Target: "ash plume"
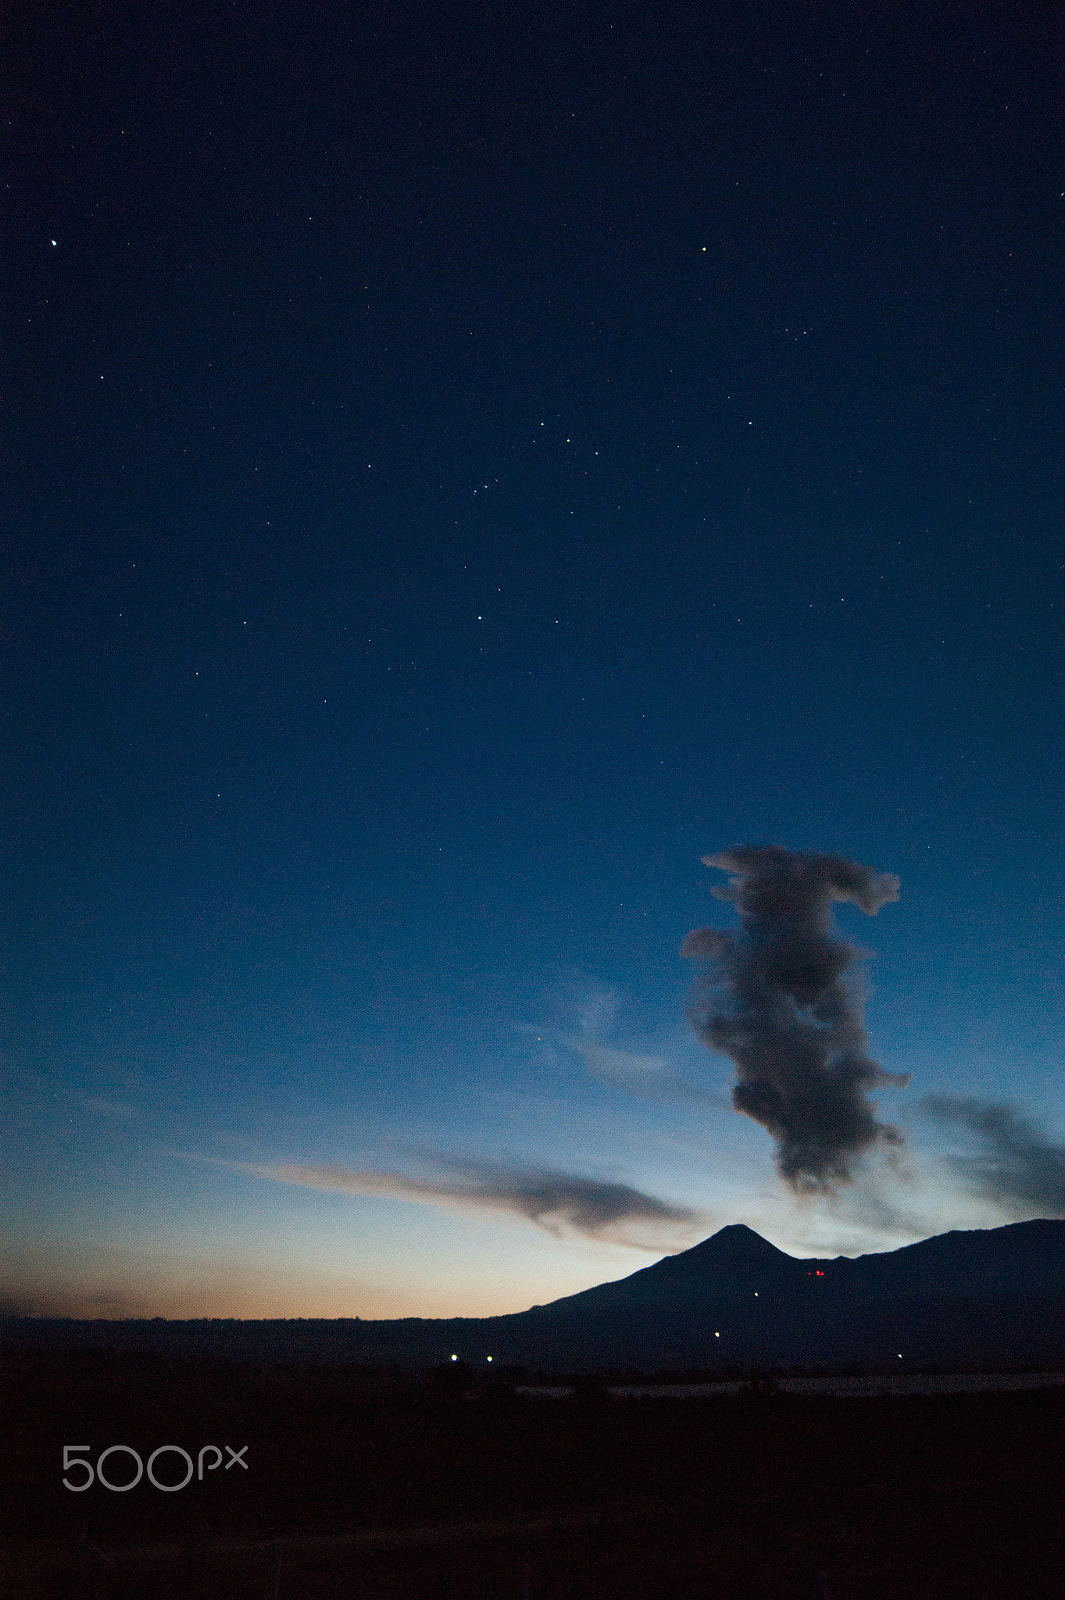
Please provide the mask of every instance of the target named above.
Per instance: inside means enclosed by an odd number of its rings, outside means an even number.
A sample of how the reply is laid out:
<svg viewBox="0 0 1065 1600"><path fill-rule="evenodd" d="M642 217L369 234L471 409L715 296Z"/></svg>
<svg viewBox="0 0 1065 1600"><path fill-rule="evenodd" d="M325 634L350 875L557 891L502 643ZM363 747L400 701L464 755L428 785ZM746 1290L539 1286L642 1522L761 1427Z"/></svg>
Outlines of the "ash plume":
<svg viewBox="0 0 1065 1600"><path fill-rule="evenodd" d="M881 1086L907 1084L908 1075L888 1073L868 1056L861 989L846 975L861 952L833 932L832 902L852 902L870 916L898 896L898 879L835 855L788 851L782 847L744 845L702 858L705 864L731 873L730 882L713 888L714 895L735 905L742 921L741 934L702 928L688 934L680 954L706 963L687 1014L706 1046L732 1057L739 1077L731 1092L734 1107L765 1126L777 1142L776 1163L782 1177L796 1193L828 1193L851 1181L854 1160L872 1145L902 1145L902 1134L878 1119L868 1091Z"/></svg>

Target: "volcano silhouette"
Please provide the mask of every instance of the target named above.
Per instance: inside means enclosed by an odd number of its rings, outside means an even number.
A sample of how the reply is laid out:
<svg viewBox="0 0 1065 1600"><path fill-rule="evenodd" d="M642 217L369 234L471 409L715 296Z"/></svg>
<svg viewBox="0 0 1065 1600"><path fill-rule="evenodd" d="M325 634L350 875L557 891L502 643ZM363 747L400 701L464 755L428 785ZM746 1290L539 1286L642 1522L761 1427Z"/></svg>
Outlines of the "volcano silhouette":
<svg viewBox="0 0 1065 1600"><path fill-rule="evenodd" d="M697 1246L623 1278L503 1321L536 1330L560 1359L565 1348L596 1354L602 1364L665 1365L833 1365L903 1361L973 1365L1065 1363L1065 1222L1037 1220L990 1230L954 1231L898 1250L853 1258L800 1259L789 1256L744 1225L730 1225Z"/></svg>

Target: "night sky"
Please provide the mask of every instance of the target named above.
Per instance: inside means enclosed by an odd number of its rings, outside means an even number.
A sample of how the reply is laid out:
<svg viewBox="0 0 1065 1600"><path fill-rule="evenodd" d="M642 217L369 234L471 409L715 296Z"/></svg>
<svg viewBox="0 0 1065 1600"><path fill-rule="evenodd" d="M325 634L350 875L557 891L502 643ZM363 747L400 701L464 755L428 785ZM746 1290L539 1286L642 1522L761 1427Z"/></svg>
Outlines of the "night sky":
<svg viewBox="0 0 1065 1600"><path fill-rule="evenodd" d="M4 1304L30 1313L87 1316L424 1316L514 1311L629 1272L740 1220L794 1254L883 1251L944 1230L1065 1214L1062 821L1065 438L1065 17L1048 5L556 3L18 3L6 8L2 105L3 409ZM821 1165L731 1102L739 1068L719 1041L747 1017L738 979L723 986L730 1024L699 1016L705 962L681 957L682 942L753 964L761 946L711 856L745 845L781 846L787 874L831 855L900 883L878 910L828 898L837 937L861 947L838 991L881 1076L864 1092L880 1135Z"/></svg>

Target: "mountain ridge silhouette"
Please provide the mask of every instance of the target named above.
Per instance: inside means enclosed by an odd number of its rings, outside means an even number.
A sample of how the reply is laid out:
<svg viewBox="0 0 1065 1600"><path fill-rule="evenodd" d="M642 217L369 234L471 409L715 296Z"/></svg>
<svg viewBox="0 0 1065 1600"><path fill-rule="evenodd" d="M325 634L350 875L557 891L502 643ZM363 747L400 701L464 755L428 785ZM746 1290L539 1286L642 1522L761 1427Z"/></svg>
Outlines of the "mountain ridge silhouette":
<svg viewBox="0 0 1065 1600"><path fill-rule="evenodd" d="M120 1349L252 1359L430 1364L461 1359L573 1371L608 1367L721 1369L743 1367L920 1363L970 1368L1040 1367L1065 1370L1065 1220L1037 1219L991 1229L950 1231L892 1251L828 1258L793 1258L741 1223L728 1225L686 1251L670 1255L629 1275L523 1311L494 1317L437 1319L95 1320L10 1317L0 1320L0 1343L22 1347Z"/></svg>

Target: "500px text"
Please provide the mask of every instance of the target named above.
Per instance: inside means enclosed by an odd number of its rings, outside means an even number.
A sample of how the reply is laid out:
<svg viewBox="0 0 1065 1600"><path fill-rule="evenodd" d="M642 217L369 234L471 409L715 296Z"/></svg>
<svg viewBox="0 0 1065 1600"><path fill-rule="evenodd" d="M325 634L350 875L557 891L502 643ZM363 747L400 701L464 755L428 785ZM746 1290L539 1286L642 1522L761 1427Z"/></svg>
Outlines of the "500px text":
<svg viewBox="0 0 1065 1600"><path fill-rule="evenodd" d="M84 1492L97 1480L109 1491L123 1493L135 1487L144 1475L145 1466L138 1452L129 1445L115 1444L101 1451L95 1466L83 1456L93 1448L89 1445L64 1445L63 1450L63 1466L65 1473L80 1468L85 1474L84 1481L76 1482L67 1477L62 1480L65 1487L73 1492ZM213 1471L222 1464L222 1448L213 1444L203 1446L198 1452L196 1466L188 1452L176 1444L164 1444L153 1451L147 1462L147 1478L155 1488L164 1492L175 1492L185 1487L195 1474L198 1480L203 1480L205 1458L213 1454L214 1459L206 1462L207 1471ZM156 1460L168 1453L174 1453L184 1459L186 1474L179 1483L161 1482L154 1472ZM104 1467L107 1457L123 1452L134 1459L136 1474L127 1482L112 1482L105 1474ZM227 1471L236 1464L248 1471L248 1463L243 1459L248 1449L246 1445L237 1450L227 1445L223 1447L230 1458L224 1463Z"/></svg>

